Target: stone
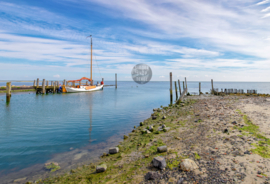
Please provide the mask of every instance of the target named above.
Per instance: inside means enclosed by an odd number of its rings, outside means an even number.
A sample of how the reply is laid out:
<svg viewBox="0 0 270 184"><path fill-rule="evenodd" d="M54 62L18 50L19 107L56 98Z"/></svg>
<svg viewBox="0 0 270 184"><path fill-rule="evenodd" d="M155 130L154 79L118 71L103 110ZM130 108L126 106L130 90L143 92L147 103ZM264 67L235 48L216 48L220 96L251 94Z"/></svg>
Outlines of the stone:
<svg viewBox="0 0 270 184"><path fill-rule="evenodd" d="M145 177L146 180L159 180L161 176L162 175L157 172L156 172L151 171L147 173Z"/></svg>
<svg viewBox="0 0 270 184"><path fill-rule="evenodd" d="M55 164L53 165L58 166L60 165L56 162L49 162L45 163L45 166L50 166L48 165Z"/></svg>
<svg viewBox="0 0 270 184"><path fill-rule="evenodd" d="M22 182L28 178L25 177L23 178L16 179L14 180L15 184L17 182Z"/></svg>
<svg viewBox="0 0 270 184"><path fill-rule="evenodd" d="M153 131L153 126L151 124L148 129L149 131Z"/></svg>
<svg viewBox="0 0 270 184"><path fill-rule="evenodd" d="M152 120L158 119L157 118L157 116L152 116Z"/></svg>
<svg viewBox="0 0 270 184"><path fill-rule="evenodd" d="M166 128L166 125L163 124L161 127L162 128Z"/></svg>
<svg viewBox="0 0 270 184"><path fill-rule="evenodd" d="M140 122L140 126L143 126L144 123L142 122Z"/></svg>
<svg viewBox="0 0 270 184"><path fill-rule="evenodd" d="M198 167L196 163L192 160L188 159L183 159L181 163L180 162L180 166L181 170L186 171L195 171L193 170L198 169Z"/></svg>
<svg viewBox="0 0 270 184"><path fill-rule="evenodd" d="M112 147L114 148L110 148L109 151L110 154L115 154L119 152L119 148L117 147Z"/></svg>
<svg viewBox="0 0 270 184"><path fill-rule="evenodd" d="M152 160L153 166L160 169L161 170L165 168L166 166L166 162L164 157L160 156L159 156L157 157L156 157Z"/></svg>
<svg viewBox="0 0 270 184"><path fill-rule="evenodd" d="M145 129L144 128L143 133L150 134L151 132L149 130Z"/></svg>
<svg viewBox="0 0 270 184"><path fill-rule="evenodd" d="M159 109L153 109L153 111L157 111Z"/></svg>
<svg viewBox="0 0 270 184"><path fill-rule="evenodd" d="M162 119L166 119L166 116L163 116Z"/></svg>
<svg viewBox="0 0 270 184"><path fill-rule="evenodd" d="M223 132L224 133L228 133L230 131L228 129L224 129Z"/></svg>
<svg viewBox="0 0 270 184"><path fill-rule="evenodd" d="M180 178L177 182L177 184L182 184L184 182L184 178Z"/></svg>
<svg viewBox="0 0 270 184"><path fill-rule="evenodd" d="M166 152L167 152L167 146L161 146L157 148L157 150L159 153Z"/></svg>
<svg viewBox="0 0 270 184"><path fill-rule="evenodd" d="M238 123L235 121L233 121L232 124L235 125Z"/></svg>
<svg viewBox="0 0 270 184"><path fill-rule="evenodd" d="M125 135L124 134L123 138L126 139L129 137Z"/></svg>
<svg viewBox="0 0 270 184"><path fill-rule="evenodd" d="M98 173L106 171L107 167L106 164L101 164L103 165L98 165L96 168L96 172Z"/></svg>

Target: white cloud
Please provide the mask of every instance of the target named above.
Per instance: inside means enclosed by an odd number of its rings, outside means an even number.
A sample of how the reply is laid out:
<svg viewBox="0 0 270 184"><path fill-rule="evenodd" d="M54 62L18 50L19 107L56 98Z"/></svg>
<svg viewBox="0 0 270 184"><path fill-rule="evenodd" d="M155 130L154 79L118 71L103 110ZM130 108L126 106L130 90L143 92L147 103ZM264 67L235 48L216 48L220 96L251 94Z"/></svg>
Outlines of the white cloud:
<svg viewBox="0 0 270 184"><path fill-rule="evenodd" d="M55 78L60 78L60 75L58 74L53 76Z"/></svg>

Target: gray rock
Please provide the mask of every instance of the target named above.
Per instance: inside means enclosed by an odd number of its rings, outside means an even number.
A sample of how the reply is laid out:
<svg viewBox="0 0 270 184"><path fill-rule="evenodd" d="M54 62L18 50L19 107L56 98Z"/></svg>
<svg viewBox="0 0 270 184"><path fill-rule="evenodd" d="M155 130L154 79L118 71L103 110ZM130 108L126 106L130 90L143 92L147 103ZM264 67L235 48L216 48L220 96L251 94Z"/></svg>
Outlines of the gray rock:
<svg viewBox="0 0 270 184"><path fill-rule="evenodd" d="M153 109L153 111L157 111L159 109Z"/></svg>
<svg viewBox="0 0 270 184"><path fill-rule="evenodd" d="M149 131L153 131L153 126L151 124L149 127Z"/></svg>
<svg viewBox="0 0 270 184"><path fill-rule="evenodd" d="M110 154L114 154L119 152L119 148L117 147L112 147L114 148L110 148L109 151Z"/></svg>
<svg viewBox="0 0 270 184"><path fill-rule="evenodd" d="M161 127L162 128L166 128L166 125L163 124Z"/></svg>
<svg viewBox="0 0 270 184"><path fill-rule="evenodd" d="M177 182L177 184L182 184L184 182L184 178L180 178Z"/></svg>
<svg viewBox="0 0 270 184"><path fill-rule="evenodd" d="M98 173L106 171L107 167L106 164L101 164L103 165L98 165L96 168L96 172Z"/></svg>
<svg viewBox="0 0 270 184"><path fill-rule="evenodd" d="M165 168L166 166L166 162L164 157L160 156L159 156L157 157L156 157L152 160L153 166L160 169L161 170Z"/></svg>
<svg viewBox="0 0 270 184"><path fill-rule="evenodd" d="M163 116L162 119L166 119L166 116Z"/></svg>
<svg viewBox="0 0 270 184"><path fill-rule="evenodd" d="M143 126L145 124L142 122L140 122L140 126Z"/></svg>
<svg viewBox="0 0 270 184"><path fill-rule="evenodd" d="M161 153L163 152L167 152L167 146L161 146L157 148L157 151Z"/></svg>
<svg viewBox="0 0 270 184"><path fill-rule="evenodd" d="M144 128L143 132L149 134L151 133L149 130L145 129Z"/></svg>
<svg viewBox="0 0 270 184"><path fill-rule="evenodd" d="M156 172L151 171L147 173L145 177L146 180L159 180L161 176L162 175L157 172Z"/></svg>
<svg viewBox="0 0 270 184"><path fill-rule="evenodd" d="M183 159L181 163L180 164L180 168L184 171L195 171L193 170L198 169L198 167L196 163L192 160L188 159Z"/></svg>
<svg viewBox="0 0 270 184"><path fill-rule="evenodd" d="M158 116L152 116L152 120L155 120L157 117Z"/></svg>

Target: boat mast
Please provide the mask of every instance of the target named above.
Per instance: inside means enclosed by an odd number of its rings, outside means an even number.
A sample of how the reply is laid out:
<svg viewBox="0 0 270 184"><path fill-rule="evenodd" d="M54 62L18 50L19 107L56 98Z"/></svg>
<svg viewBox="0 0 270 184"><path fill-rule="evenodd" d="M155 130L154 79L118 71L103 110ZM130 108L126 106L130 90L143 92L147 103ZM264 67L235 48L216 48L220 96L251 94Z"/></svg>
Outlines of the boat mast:
<svg viewBox="0 0 270 184"><path fill-rule="evenodd" d="M92 82L92 37L91 37L91 82L93 86L93 82ZM91 35L92 36L92 35Z"/></svg>

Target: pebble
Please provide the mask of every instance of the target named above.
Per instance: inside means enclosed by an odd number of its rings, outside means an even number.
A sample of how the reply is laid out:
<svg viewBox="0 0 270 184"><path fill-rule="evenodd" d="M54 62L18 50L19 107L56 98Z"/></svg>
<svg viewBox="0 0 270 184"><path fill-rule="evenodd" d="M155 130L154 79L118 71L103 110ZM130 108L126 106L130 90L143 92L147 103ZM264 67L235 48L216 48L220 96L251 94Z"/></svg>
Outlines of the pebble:
<svg viewBox="0 0 270 184"><path fill-rule="evenodd" d="M158 172L155 172L151 171L147 173L145 177L146 180L159 180L161 176Z"/></svg>
<svg viewBox="0 0 270 184"><path fill-rule="evenodd" d="M159 156L157 157L156 157L152 160L153 166L160 169L161 170L165 168L166 166L166 162L164 157L160 156Z"/></svg>
<svg viewBox="0 0 270 184"><path fill-rule="evenodd" d="M166 152L167 152L167 146L161 146L157 148L157 150L159 153Z"/></svg>
<svg viewBox="0 0 270 184"><path fill-rule="evenodd" d="M101 164L103 165L98 165L96 168L96 172L98 173L106 171L107 167L106 164Z"/></svg>
<svg viewBox="0 0 270 184"><path fill-rule="evenodd" d="M117 147L112 147L114 148L110 148L109 151L110 154L115 154L119 152L119 148Z"/></svg>

